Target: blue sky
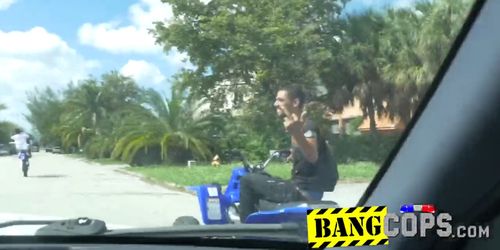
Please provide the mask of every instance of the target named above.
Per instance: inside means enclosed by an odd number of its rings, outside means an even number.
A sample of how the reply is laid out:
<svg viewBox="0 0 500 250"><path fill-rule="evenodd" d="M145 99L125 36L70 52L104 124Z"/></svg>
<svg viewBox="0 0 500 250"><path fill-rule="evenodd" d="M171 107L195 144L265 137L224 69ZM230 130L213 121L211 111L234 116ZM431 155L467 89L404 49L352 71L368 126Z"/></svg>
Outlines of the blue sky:
<svg viewBox="0 0 500 250"><path fill-rule="evenodd" d="M26 91L38 87L52 86L56 88L62 88L70 81L84 78L91 74L97 76L112 70L117 70L124 74L132 77L141 85L151 87L168 94L170 86L169 79L179 69L192 66L181 61L186 56L175 51L166 54L155 44L152 36L146 33L153 21L169 19L172 15L170 7L158 0L0 0L0 66L0 102L7 105L8 109L0 112L0 121L5 120L13 121L29 129L30 125L25 120L23 116L27 111L25 107L26 99ZM387 4L395 6L406 6L415 0L354 0L346 7L350 13L370 7L380 8Z"/></svg>

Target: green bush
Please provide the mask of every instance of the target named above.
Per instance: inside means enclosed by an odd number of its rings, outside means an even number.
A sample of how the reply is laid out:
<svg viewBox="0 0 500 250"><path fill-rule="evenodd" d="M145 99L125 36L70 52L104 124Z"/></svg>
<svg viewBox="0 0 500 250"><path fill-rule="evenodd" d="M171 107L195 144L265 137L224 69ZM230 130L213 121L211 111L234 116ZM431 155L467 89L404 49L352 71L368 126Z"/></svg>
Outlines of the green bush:
<svg viewBox="0 0 500 250"><path fill-rule="evenodd" d="M161 147L158 145L155 146L151 146L147 148L143 148L137 151L137 152L134 156L131 162L127 162L132 166L146 166L160 164L164 162L161 158Z"/></svg>
<svg viewBox="0 0 500 250"><path fill-rule="evenodd" d="M87 158L92 159L103 159L110 158L112 149L113 149L114 143L113 139L111 137L103 136L93 136L84 146L84 153Z"/></svg>
<svg viewBox="0 0 500 250"><path fill-rule="evenodd" d="M400 137L400 134L390 135L385 135L377 134L373 135L369 134L362 134L364 135L350 136L339 136L334 139L332 145L336 158L339 163L344 163L356 161L368 161L375 162L379 164L383 162L394 147Z"/></svg>

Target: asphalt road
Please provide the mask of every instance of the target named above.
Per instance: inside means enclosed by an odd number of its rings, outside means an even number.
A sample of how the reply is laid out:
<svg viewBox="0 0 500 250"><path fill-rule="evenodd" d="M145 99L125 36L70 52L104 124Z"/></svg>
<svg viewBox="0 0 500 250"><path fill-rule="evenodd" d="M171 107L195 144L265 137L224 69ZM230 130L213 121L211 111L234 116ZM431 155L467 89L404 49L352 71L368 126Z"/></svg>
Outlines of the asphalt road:
<svg viewBox="0 0 500 250"><path fill-rule="evenodd" d="M123 165L100 165L65 155L40 152L33 155L28 178L23 177L18 159L14 156L0 156L0 204L0 213L38 215L65 218L71 218L84 216L101 219L111 224L124 225L138 227L161 226L170 226L177 217L185 215L191 215L200 219L197 199L194 195L169 189L164 187L144 182L138 177L116 171L127 167ZM354 206L366 188L367 183L349 184L339 183L335 192L326 194L324 199L337 201L341 206Z"/></svg>

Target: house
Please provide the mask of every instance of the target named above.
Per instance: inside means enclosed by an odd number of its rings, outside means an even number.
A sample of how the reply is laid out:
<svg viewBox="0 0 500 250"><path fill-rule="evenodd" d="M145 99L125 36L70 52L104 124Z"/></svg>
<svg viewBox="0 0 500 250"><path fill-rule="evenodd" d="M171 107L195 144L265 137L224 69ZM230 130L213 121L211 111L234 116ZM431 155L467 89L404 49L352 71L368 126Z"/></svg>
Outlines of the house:
<svg viewBox="0 0 500 250"><path fill-rule="evenodd" d="M375 118L376 128L379 133L387 134L398 133L396 132L401 132L404 130L405 126L403 122L397 117L396 117L392 120L390 119L388 115L385 114L380 117L376 116ZM358 127L358 131L362 133L369 133L370 131L370 122L369 118L365 118L362 124Z"/></svg>
<svg viewBox="0 0 500 250"><path fill-rule="evenodd" d="M357 99L355 99L352 104L348 105L344 107L341 113L330 113L329 117L334 123L331 131L335 134L345 134L346 132L347 124L357 118L363 118L363 112L360 106L360 101ZM376 113L375 118L376 127L377 131L385 134L389 134L401 132L405 127L404 123L397 117L392 119L386 114L380 116L380 118ZM370 133L370 120L367 116L356 129L361 133Z"/></svg>
<svg viewBox="0 0 500 250"><path fill-rule="evenodd" d="M342 111L341 113L330 113L328 116L329 119L334 122L334 124L332 128L332 133L337 134L345 134L346 132L347 124L353 120L364 115L363 114L362 110L358 107L360 107L359 100L355 99L357 100L354 100L353 104L345 106Z"/></svg>

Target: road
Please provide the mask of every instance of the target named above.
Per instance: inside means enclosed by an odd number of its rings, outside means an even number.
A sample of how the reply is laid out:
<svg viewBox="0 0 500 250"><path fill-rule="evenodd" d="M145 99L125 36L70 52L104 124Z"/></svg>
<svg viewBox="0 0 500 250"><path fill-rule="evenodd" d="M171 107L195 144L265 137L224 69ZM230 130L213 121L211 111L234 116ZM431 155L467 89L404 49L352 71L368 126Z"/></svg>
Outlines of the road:
<svg viewBox="0 0 500 250"><path fill-rule="evenodd" d="M125 165L100 165L69 156L40 152L33 155L28 179L23 177L18 160L15 156L0 156L0 198L1 204L0 213L7 213L54 216L65 218L71 218L84 216L101 219L111 224L135 226L135 227L166 226L172 225L175 218L185 215L191 215L200 219L197 199L194 195L169 189L142 181L139 177L122 173L117 171L126 167ZM332 199L336 201L342 206L354 206L366 187L368 183L348 184L339 183L334 193L325 194L325 199Z"/></svg>

